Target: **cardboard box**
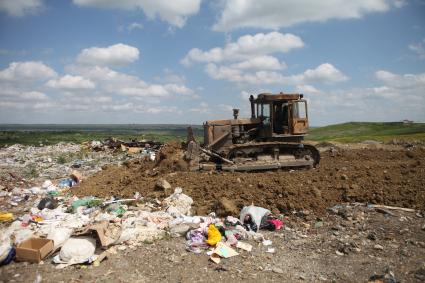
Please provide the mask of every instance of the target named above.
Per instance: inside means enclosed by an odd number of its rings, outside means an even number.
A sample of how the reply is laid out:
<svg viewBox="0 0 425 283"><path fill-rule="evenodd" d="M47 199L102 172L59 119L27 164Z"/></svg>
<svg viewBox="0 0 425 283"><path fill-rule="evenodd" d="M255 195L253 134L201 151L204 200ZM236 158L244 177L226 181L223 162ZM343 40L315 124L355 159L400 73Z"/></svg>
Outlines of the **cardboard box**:
<svg viewBox="0 0 425 283"><path fill-rule="evenodd" d="M70 179L71 178L77 183L81 182L81 181L83 178L81 173L75 170L73 170L70 175Z"/></svg>
<svg viewBox="0 0 425 283"><path fill-rule="evenodd" d="M19 261L24 261L38 263L53 251L54 245L53 240L41 238L31 238L24 241L19 244L16 249L16 259Z"/></svg>
<svg viewBox="0 0 425 283"><path fill-rule="evenodd" d="M139 147L128 147L128 153L131 154L136 154L140 153L143 149Z"/></svg>

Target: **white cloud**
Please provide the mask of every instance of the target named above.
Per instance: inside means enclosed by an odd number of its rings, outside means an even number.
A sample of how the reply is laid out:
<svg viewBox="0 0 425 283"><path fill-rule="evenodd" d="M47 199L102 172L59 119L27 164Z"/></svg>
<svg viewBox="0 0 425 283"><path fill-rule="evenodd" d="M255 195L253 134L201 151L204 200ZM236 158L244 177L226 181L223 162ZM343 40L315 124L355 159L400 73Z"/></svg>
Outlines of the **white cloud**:
<svg viewBox="0 0 425 283"><path fill-rule="evenodd" d="M0 71L0 80L13 81L25 81L27 80L31 81L36 80L44 80L56 76L56 72L52 69L43 63L38 61L26 61L24 62L13 62L9 64L8 68L4 69L5 70Z"/></svg>
<svg viewBox="0 0 425 283"><path fill-rule="evenodd" d="M425 121L425 73L411 74L397 74L384 70L380 70L374 73L379 84L375 86L362 88L344 89L323 92L318 89L316 93L310 92L305 92L312 95L306 97L312 101L309 108L313 114L313 123L316 124L314 120L321 120L323 124L335 123L343 121L399 121L403 119L409 119L417 121Z"/></svg>
<svg viewBox="0 0 425 283"><path fill-rule="evenodd" d="M420 59L425 59L425 39L423 39L422 42L411 44L408 46L410 50L414 52L418 55Z"/></svg>
<svg viewBox="0 0 425 283"><path fill-rule="evenodd" d="M15 17L21 17L28 14L32 14L36 13L42 9L44 5L43 0L0 0L0 11L6 12L9 15Z"/></svg>
<svg viewBox="0 0 425 283"><path fill-rule="evenodd" d="M36 91L30 91L28 92L24 92L20 94L20 98L26 100L47 100L48 98L46 94Z"/></svg>
<svg viewBox="0 0 425 283"><path fill-rule="evenodd" d="M400 75L392 73L384 70L380 70L375 73L376 78L384 83L389 86L402 89L403 88L420 88L424 90L424 97L425 95L425 73L415 74L406 74Z"/></svg>
<svg viewBox="0 0 425 283"><path fill-rule="evenodd" d="M260 33L253 35L246 35L239 37L237 41L227 43L223 48L217 47L205 51L195 48L189 51L181 61L182 65L189 66L194 63L206 63L204 70L211 78L218 80L225 80L239 84L247 83L254 85L280 84L293 85L303 85L311 82L330 83L343 82L349 78L331 64L325 63L314 69L310 69L300 74L290 76L277 72L286 68L286 64L270 54L287 52L293 49L300 48L304 46L302 39L297 36L290 34L284 34L277 32L271 32L266 34Z"/></svg>
<svg viewBox="0 0 425 283"><path fill-rule="evenodd" d="M321 92L316 88L314 86L310 85L302 84L304 85L297 85L296 87L296 91L300 93L301 93L316 94Z"/></svg>
<svg viewBox="0 0 425 283"><path fill-rule="evenodd" d="M114 0L73 0L74 3L81 6L116 9L131 10L141 9L149 19L154 19L158 17L162 20L167 22L172 25L180 28L184 26L188 17L197 13L200 8L201 0L182 0L178 1L162 0L158 0L154 1L150 0L122 0L118 1Z"/></svg>
<svg viewBox="0 0 425 283"><path fill-rule="evenodd" d="M66 68L66 70L71 73L77 75L81 75L94 81L100 81L106 84L114 85L120 87L130 84L139 83L141 82L138 77L115 71L108 67L104 66L87 66L75 65L71 65Z"/></svg>
<svg viewBox="0 0 425 283"><path fill-rule="evenodd" d="M218 21L212 28L217 31L228 31L233 29L246 27L259 28L276 29L306 22L323 22L332 19L351 19L360 18L367 14L377 12L385 12L394 7L402 7L405 1L395 0L359 0L355 1L337 0L328 1L306 0L265 0L261 1L251 0L229 0L222 2L224 6Z"/></svg>
<svg viewBox="0 0 425 283"><path fill-rule="evenodd" d="M139 50L135 47L120 43L106 47L94 47L83 49L77 58L77 62L82 64L95 65L125 65L134 62L139 59Z"/></svg>
<svg viewBox="0 0 425 283"><path fill-rule="evenodd" d="M380 71L376 71L375 74L376 78L382 81L388 81L386 82L393 80L396 76L396 75L390 72L383 70L378 70Z"/></svg>
<svg viewBox="0 0 425 283"><path fill-rule="evenodd" d="M211 113L211 110L209 106L206 102L202 102L196 107L190 108L189 111L191 112L205 114Z"/></svg>
<svg viewBox="0 0 425 283"><path fill-rule="evenodd" d="M183 85L171 84L162 85L158 84L152 84L148 85L131 86L125 87L118 90L116 92L122 95L130 96L143 97L168 97L173 94L188 95L192 95L193 91L187 87Z"/></svg>
<svg viewBox="0 0 425 283"><path fill-rule="evenodd" d="M264 55L262 56L255 57L230 65L231 69L232 68L244 70L281 70L285 68L286 68L286 64L282 62L281 62L276 58L272 56L268 55Z"/></svg>
<svg viewBox="0 0 425 283"><path fill-rule="evenodd" d="M118 31L122 32L125 31L129 32L130 33L135 30L142 30L144 27L143 23L139 22L133 22L126 25L122 25L118 26Z"/></svg>
<svg viewBox="0 0 425 283"><path fill-rule="evenodd" d="M208 63L205 68L205 72L212 78L218 80L225 80L238 83L246 83L256 85L278 84L291 85L303 85L312 82L327 84L342 82L347 80L349 78L331 64L325 63L320 65L314 69L309 69L302 73L297 75L285 76L279 72L263 70L252 72L246 72L243 70L229 66L218 66L213 63Z"/></svg>
<svg viewBox="0 0 425 283"><path fill-rule="evenodd" d="M134 109L134 104L130 102L126 102L128 103L122 103L120 104L116 103L114 104L104 105L100 108L102 108L102 110L111 111L132 111L130 110Z"/></svg>
<svg viewBox="0 0 425 283"><path fill-rule="evenodd" d="M184 76L177 74L172 70L171 69L165 68L163 71L164 74L157 76L154 78L156 81L166 83L183 84L186 82L186 78Z"/></svg>
<svg viewBox="0 0 425 283"><path fill-rule="evenodd" d="M224 48L216 47L207 51L203 51L197 48L191 49L185 57L180 61L183 65L188 66L194 62L212 62L233 61L254 58L252 57L276 53L286 53L293 49L302 48L304 44L301 38L295 35L288 33L289 34L284 34L277 32L271 32L266 34L260 33L253 35L246 35L239 37L237 41L228 43Z"/></svg>
<svg viewBox="0 0 425 283"><path fill-rule="evenodd" d="M151 97L165 97L169 96L169 92L161 85L154 84L144 87L129 87L123 88L119 90L119 94L128 96Z"/></svg>
<svg viewBox="0 0 425 283"><path fill-rule="evenodd" d="M91 80L78 76L64 75L66 76L61 77L57 79L49 80L46 84L46 86L53 88L55 88L65 90L83 90L94 89L95 85Z"/></svg>
<svg viewBox="0 0 425 283"><path fill-rule="evenodd" d="M148 107L141 107L137 109L138 112L145 113L153 114L170 113L178 115L181 115L182 113L183 112L176 107L174 106L160 106L154 107L150 106Z"/></svg>
<svg viewBox="0 0 425 283"><path fill-rule="evenodd" d="M329 63L325 63L320 65L314 69L310 69L306 70L303 74L291 76L290 79L297 83L308 83L313 82L326 83L330 84L331 83L343 82L348 80L348 77L339 70Z"/></svg>
<svg viewBox="0 0 425 283"><path fill-rule="evenodd" d="M6 99L9 101L19 101L21 100L26 101L47 100L49 97L45 94L41 92L37 91L21 91L11 88L6 88L2 87L0 90L0 97L8 98Z"/></svg>
<svg viewBox="0 0 425 283"><path fill-rule="evenodd" d="M126 118L139 113L179 115L183 112L173 104L179 101L199 98L195 91L185 85L185 79L169 69L164 70L164 79L158 78L158 83L147 82L136 76L114 70L109 66L88 64L87 58L91 59L90 63L113 64L124 62L123 57L129 58L126 54L119 54L110 48L105 48L100 56L96 53L97 49L84 49L88 51L79 53L84 57L84 64L77 60L72 64L65 66L65 73L58 76L55 71L41 62L13 62L6 68L0 72L0 118L11 122L15 120L29 122L30 118L20 118L17 112L10 112L14 109L25 111L25 117L39 117L39 113L61 113L61 117L73 117L70 113L79 112L85 112L79 121L110 111L123 114ZM105 119L112 119L108 115ZM125 117L121 121L126 122Z"/></svg>
<svg viewBox="0 0 425 283"><path fill-rule="evenodd" d="M127 26L127 30L131 32L132 31L137 29L141 29L139 30L143 29L143 24L138 22L134 22L132 23Z"/></svg>
<svg viewBox="0 0 425 283"><path fill-rule="evenodd" d="M97 84L99 91L111 94L117 94L130 97L159 98L163 98L175 95L190 96L195 96L194 91L186 86L185 86L183 82L156 84L148 83L137 77L113 70L108 67L71 65L66 69L74 75L81 76L90 80Z"/></svg>

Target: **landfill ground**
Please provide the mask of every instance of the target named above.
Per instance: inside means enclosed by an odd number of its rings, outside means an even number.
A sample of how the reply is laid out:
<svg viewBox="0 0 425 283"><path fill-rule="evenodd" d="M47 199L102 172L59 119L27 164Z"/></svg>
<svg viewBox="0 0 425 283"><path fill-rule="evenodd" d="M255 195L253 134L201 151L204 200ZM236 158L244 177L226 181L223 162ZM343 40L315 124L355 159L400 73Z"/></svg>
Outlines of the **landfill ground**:
<svg viewBox="0 0 425 283"><path fill-rule="evenodd" d="M356 202L382 204L425 210L425 149L421 147L406 148L399 146L346 146L322 148L320 167L312 170L280 171L257 173L195 172L187 172L187 167L175 146L170 146L163 151L162 159L156 164L139 160L126 162L122 167L110 166L84 182L72 191L78 195L83 195L132 197L136 191L146 197L163 198L173 193L155 189L155 183L163 177L174 187L179 187L194 200L193 211L194 215L205 215L212 212L222 215L237 215L243 206L251 204L267 208L276 213L288 213L294 210L308 210L320 215L333 205L343 202Z"/></svg>
<svg viewBox="0 0 425 283"><path fill-rule="evenodd" d="M315 217L290 217L285 224L286 228L276 232L266 232L265 236L272 240L275 253L266 253L268 247L251 242L254 246L252 252L241 251L239 256L225 259L218 265L210 261L206 254L195 254L185 251L185 240L181 238L164 239L153 243L143 243L139 246L120 251L103 261L99 267L79 265L59 270L47 261L42 264L12 263L0 268L0 277L3 282L177 282L221 282L225 280L252 282L367 282L374 275L387 275L389 279L394 278L398 281L377 281L381 282L425 282L425 231L423 231L424 219L412 213L396 211L386 215L364 207L347 208L341 215L330 215L322 218L322 227L314 227L319 223Z"/></svg>
<svg viewBox="0 0 425 283"><path fill-rule="evenodd" d="M184 193L193 198L193 215L204 215L214 212L220 215L232 215L238 217L240 210L243 206L252 204L270 209L273 213L284 216L284 229L274 232L261 232L273 243L268 247L250 240L253 248L252 252L241 251L239 256L221 260L220 264L213 263L205 253L196 254L185 251L185 238L170 238L128 247L110 256L97 267L90 265L77 265L58 270L47 259L43 264L13 263L0 267L0 282L216 282L226 280L250 282L364 282L386 276L387 281L376 282L425 282L425 150L422 146L358 145L323 146L320 169L258 173L186 172L187 167L175 146L170 146L157 163L140 160L125 161L122 166L110 165L70 190L79 196L132 197L136 191L147 199L162 199L173 193L158 189L155 185L160 178L165 179L174 187L182 187ZM374 208L367 203L415 209L413 212L383 208ZM274 248L274 253L268 253L270 247Z"/></svg>

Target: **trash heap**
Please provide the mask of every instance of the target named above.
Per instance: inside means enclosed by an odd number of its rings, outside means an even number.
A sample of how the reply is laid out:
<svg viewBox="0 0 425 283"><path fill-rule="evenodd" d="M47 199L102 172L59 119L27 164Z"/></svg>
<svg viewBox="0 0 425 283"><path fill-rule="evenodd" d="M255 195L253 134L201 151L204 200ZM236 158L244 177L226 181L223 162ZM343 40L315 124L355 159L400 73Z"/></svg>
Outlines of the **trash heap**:
<svg viewBox="0 0 425 283"><path fill-rule="evenodd" d="M92 144L97 144L104 145L101 142L93 141L80 145L69 143L60 143L53 145L37 147L33 146L27 146L16 144L8 147L0 148L0 210L2 209L1 204L1 198L9 196L12 194L20 199L20 195L26 194L25 190L38 185L46 180L56 180L67 178L73 171L78 170L84 173L84 177L88 177L102 170L102 167L109 165L120 165L128 161L139 158L149 158L152 162L161 143L147 141L143 143L143 147L136 147L141 145L142 142L128 142L116 141L116 144L120 144L120 150L109 150L97 151L89 145ZM112 147L109 143L105 144Z"/></svg>
<svg viewBox="0 0 425 283"><path fill-rule="evenodd" d="M83 143L83 146L93 151L118 151L127 152L131 154L141 153L148 156L151 160L155 160L155 153L164 145L160 142L148 140L143 140L139 141L135 140L128 141L124 141L113 138L108 138L103 141L97 141L95 140Z"/></svg>
<svg viewBox="0 0 425 283"><path fill-rule="evenodd" d="M248 206L243 208L239 218L229 216L224 219L215 217L214 212L207 216L193 216L190 210L194 200L184 193L182 188L176 187L173 193L162 201L144 199L139 192L129 199L101 199L93 196L80 198L72 195L71 190L61 189L48 180L36 193L37 197L29 211L16 219L9 213L0 213L0 251L0 265L8 264L15 259L19 261L38 262L50 259L59 269L76 264L88 264L99 265L104 258L128 247L133 248L166 237L185 237L187 251L199 254L206 253L214 263L219 263L221 259L237 255L239 250L251 251L252 246L245 241L254 240L261 242L266 246L272 244L259 231L260 229L277 230L282 227L283 222L272 216L269 210L260 207ZM67 184L80 181L74 176ZM274 252L271 247L267 252Z"/></svg>

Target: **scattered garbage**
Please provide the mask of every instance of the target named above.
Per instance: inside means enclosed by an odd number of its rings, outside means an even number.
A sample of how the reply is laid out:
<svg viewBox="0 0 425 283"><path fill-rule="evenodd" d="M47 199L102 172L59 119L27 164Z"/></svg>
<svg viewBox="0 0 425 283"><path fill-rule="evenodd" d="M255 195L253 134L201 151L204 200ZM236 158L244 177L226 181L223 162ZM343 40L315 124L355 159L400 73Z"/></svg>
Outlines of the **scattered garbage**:
<svg viewBox="0 0 425 283"><path fill-rule="evenodd" d="M208 227L208 238L206 241L207 244L211 246L215 246L220 242L222 237L220 231L216 228L214 224L210 224Z"/></svg>
<svg viewBox="0 0 425 283"><path fill-rule="evenodd" d="M12 213L0 212L0 221L4 222L13 220L13 215Z"/></svg>
<svg viewBox="0 0 425 283"><path fill-rule="evenodd" d="M58 205L57 201L54 199L50 197L46 197L41 199L37 207L38 207L39 210L43 210L45 208L51 209L55 209Z"/></svg>
<svg viewBox="0 0 425 283"><path fill-rule="evenodd" d="M237 248L250 252L252 251L252 245L249 244L244 242L238 241L236 245Z"/></svg>
<svg viewBox="0 0 425 283"><path fill-rule="evenodd" d="M186 244L186 250L198 254L202 252L202 250L206 250L209 246L207 245L206 240L207 239L204 235L204 231L197 229L196 230L192 230L187 233L186 236L187 241Z"/></svg>
<svg viewBox="0 0 425 283"><path fill-rule="evenodd" d="M226 219L220 219L213 213L207 216L192 216L193 199L184 193L184 188L174 187L165 179L159 179L156 184L156 190L168 195L163 201L145 199L140 193L136 193L133 198L120 199L115 197L103 198L88 196L79 198L72 193L74 187L79 185L91 172L85 159L75 159L59 156L45 159L47 164L53 160L60 160L61 165L53 170L64 170L62 174L43 175L41 181L34 181L30 184L15 176L13 180L19 180L21 186L10 189L2 196L8 198L13 207L25 202L26 208L17 218L10 212L1 212L0 221L14 221L6 228L0 228L0 264L7 264L15 258L20 261L39 262L48 257L54 252L59 252L53 258L53 263L57 264L57 268L63 268L75 264L87 263L96 266L111 253L145 242L151 242L169 236L186 238L186 250L195 253L207 253L216 263L225 258L239 255L237 249L241 252L252 252L253 246L243 240L255 240L260 242L264 240L264 236L258 233L259 229L278 230L284 225L281 220L272 217L270 211L260 207L248 206L241 212L240 219L229 215ZM148 157L153 160L161 144L124 143L120 141L109 140L105 142L92 142L86 146L98 155L112 151ZM80 150L74 145L68 153L73 154ZM108 250L95 255L96 247ZM66 145L60 145L53 149L65 151ZM94 170L101 170L102 163ZM237 207L233 206L232 210L236 213ZM24 151L37 149L22 148ZM22 188L23 184L30 189ZM42 172L49 171L43 168Z"/></svg>
<svg viewBox="0 0 425 283"><path fill-rule="evenodd" d="M59 183L59 185L58 183L59 188L69 188L75 186L77 183L71 178L65 178L67 179L62 179Z"/></svg>
<svg viewBox="0 0 425 283"><path fill-rule="evenodd" d="M373 275L369 278L368 283L397 283L397 280L393 272L387 268L384 274L374 275Z"/></svg>
<svg viewBox="0 0 425 283"><path fill-rule="evenodd" d="M54 185L53 184L51 180L46 180L42 185L42 189L43 189L47 191L47 193L57 191L57 187Z"/></svg>
<svg viewBox="0 0 425 283"><path fill-rule="evenodd" d="M218 242L216 247L212 252L210 256L210 259L217 264L220 263L220 257L223 258L227 258L239 255L236 251L224 243L220 242Z"/></svg>
<svg viewBox="0 0 425 283"><path fill-rule="evenodd" d="M127 151L131 154L135 153L139 153L142 151L158 151L163 144L159 142L146 140L138 141L137 140L127 141L118 140L113 138L109 138L102 141L95 141L87 142L83 144L85 147L90 149L94 151L116 150Z"/></svg>
<svg viewBox="0 0 425 283"><path fill-rule="evenodd" d="M269 247L266 252L269 253L275 253L275 248Z"/></svg>

